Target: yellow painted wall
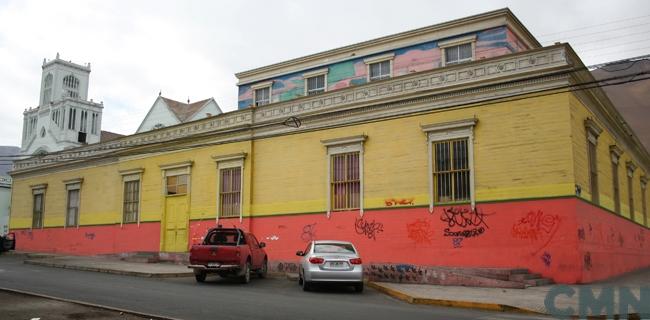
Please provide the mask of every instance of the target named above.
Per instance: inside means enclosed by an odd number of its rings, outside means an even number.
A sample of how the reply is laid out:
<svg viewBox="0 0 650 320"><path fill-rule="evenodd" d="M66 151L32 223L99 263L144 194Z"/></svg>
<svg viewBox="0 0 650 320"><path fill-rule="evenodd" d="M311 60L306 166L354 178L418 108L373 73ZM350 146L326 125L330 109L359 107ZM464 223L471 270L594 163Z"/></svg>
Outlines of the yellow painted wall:
<svg viewBox="0 0 650 320"><path fill-rule="evenodd" d="M610 153L610 146L615 144L624 151L619 160L618 168L621 215L627 218L631 217L628 195L628 181L626 163L631 160L638 166L621 143L617 144L612 134L577 97L572 96L570 100L571 109L572 137L574 164L576 183L582 187L581 197L589 201L592 199L589 178L589 167L587 155L587 140L584 120L590 117L604 130L598 138L597 149L597 162L599 197L600 206L615 212L612 164ZM640 177L645 173L639 166L634 172L633 183L633 192L635 215L635 222L644 223L642 210Z"/></svg>
<svg viewBox="0 0 650 320"><path fill-rule="evenodd" d="M45 212L45 226L60 226L64 223L65 197L63 180L79 177L83 177L80 217L82 224L96 224L119 223L121 219L122 185L119 170L143 168L141 214L141 221L161 221L164 206L163 181L160 165L192 160L190 211L192 219L214 218L216 214L217 180L216 164L211 156L247 152L244 171L244 215L260 215L315 212L323 212L326 208L327 154L321 140L365 134L368 138L364 145L364 167L365 208L383 208L387 199L414 199L414 205L428 205L428 182L427 141L420 125L440 123L476 117L479 121L474 132L474 151L476 199L482 201L573 195L574 187L569 103L571 94L559 94L548 96L480 106L443 110L428 114L352 126L193 149L121 160L117 163L67 172L62 172L29 178L16 177L14 187L14 204L11 220L11 228L26 228L31 226L31 184L48 183Z"/></svg>

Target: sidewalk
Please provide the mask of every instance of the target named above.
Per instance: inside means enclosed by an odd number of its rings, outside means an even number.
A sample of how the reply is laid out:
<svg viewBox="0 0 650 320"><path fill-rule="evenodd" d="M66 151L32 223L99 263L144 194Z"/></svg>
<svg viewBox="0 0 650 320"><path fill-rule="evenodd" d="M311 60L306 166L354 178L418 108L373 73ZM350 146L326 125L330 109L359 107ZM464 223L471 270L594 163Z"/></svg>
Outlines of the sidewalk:
<svg viewBox="0 0 650 320"><path fill-rule="evenodd" d="M65 256L46 254L18 253L12 253L18 256L22 254L26 256L25 264L89 271L153 278L186 277L193 277L193 272L184 265L173 264L169 263L147 263L123 261L116 258L89 256Z"/></svg>
<svg viewBox="0 0 650 320"><path fill-rule="evenodd" d="M499 311L515 312L533 314L550 314L545 305L545 299L550 290L559 285L550 285L520 289L483 288L471 287L425 285L377 282L372 282L368 285L395 298L414 304L425 304ZM587 285L575 285L569 286L576 293L571 297L565 294L557 295L554 301L556 309L574 308L574 317L578 315L579 309L578 302L580 289L593 289L594 296L598 297L600 290L605 287L629 287L638 299L640 292L640 287L650 287L650 268L648 268L605 281ZM615 313L619 312L618 294L615 294L614 307Z"/></svg>

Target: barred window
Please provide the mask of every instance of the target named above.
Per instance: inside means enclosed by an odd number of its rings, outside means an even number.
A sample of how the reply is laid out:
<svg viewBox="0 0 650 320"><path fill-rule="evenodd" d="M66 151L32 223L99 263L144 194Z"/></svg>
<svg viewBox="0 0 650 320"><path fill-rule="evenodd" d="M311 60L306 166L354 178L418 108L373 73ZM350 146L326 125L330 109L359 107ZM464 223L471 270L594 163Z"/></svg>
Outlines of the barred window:
<svg viewBox="0 0 650 320"><path fill-rule="evenodd" d="M635 219L634 197L633 195L634 191L633 184L633 173L628 173L628 198L630 215L630 219L634 221Z"/></svg>
<svg viewBox="0 0 650 320"><path fill-rule="evenodd" d="M433 142L434 157L433 164L433 174L435 202L443 203L465 201L470 201L470 171L468 151L468 138Z"/></svg>
<svg viewBox="0 0 650 320"><path fill-rule="evenodd" d="M308 78L307 79L307 95L310 95L320 93L325 91L325 75L318 75L320 76L316 76Z"/></svg>
<svg viewBox="0 0 650 320"><path fill-rule="evenodd" d="M620 214L620 194L619 181L618 166L618 162L612 162L613 187L615 212Z"/></svg>
<svg viewBox="0 0 650 320"><path fill-rule="evenodd" d="M347 210L358 209L360 206L360 181L359 152L346 153L336 154L331 156L331 202L331 206L332 210Z"/></svg>
<svg viewBox="0 0 650 320"><path fill-rule="evenodd" d="M68 192L67 202L66 219L66 226L70 227L71 226L77 226L79 221L79 203L80 189L69 189Z"/></svg>
<svg viewBox="0 0 650 320"><path fill-rule="evenodd" d="M166 176L166 195L181 195L187 193L188 179L188 174L180 174L182 175Z"/></svg>
<svg viewBox="0 0 650 320"><path fill-rule="evenodd" d="M138 222L139 204L140 182L139 180L134 180L130 181L124 181L123 214L123 223L131 223Z"/></svg>
<svg viewBox="0 0 650 320"><path fill-rule="evenodd" d="M598 175L597 164L597 159L596 144L590 141L587 142L588 147L589 170L590 182L590 190L592 197L592 201L596 204L600 203L599 202Z"/></svg>
<svg viewBox="0 0 650 320"><path fill-rule="evenodd" d="M44 194L42 193L38 193L40 194L34 194L33 197L33 213L32 228L42 228L43 226L43 220L44 198Z"/></svg>
<svg viewBox="0 0 650 320"><path fill-rule="evenodd" d="M642 205L643 221L643 225L646 225L647 223L647 179L642 178L641 185L641 191Z"/></svg>
<svg viewBox="0 0 650 320"><path fill-rule="evenodd" d="M241 167L232 167L230 168L226 168L220 169L219 211L220 217L232 217L240 215L241 205Z"/></svg>

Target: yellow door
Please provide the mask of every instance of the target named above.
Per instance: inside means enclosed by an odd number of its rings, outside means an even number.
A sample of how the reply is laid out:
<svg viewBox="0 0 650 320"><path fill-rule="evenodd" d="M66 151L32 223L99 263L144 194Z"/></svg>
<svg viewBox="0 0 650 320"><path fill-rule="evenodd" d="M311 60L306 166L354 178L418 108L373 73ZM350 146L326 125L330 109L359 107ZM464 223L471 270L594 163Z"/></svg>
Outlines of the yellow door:
<svg viewBox="0 0 650 320"><path fill-rule="evenodd" d="M163 251L168 252L186 252L188 249L188 234L189 214L187 208L187 196L166 197L165 213L164 240Z"/></svg>

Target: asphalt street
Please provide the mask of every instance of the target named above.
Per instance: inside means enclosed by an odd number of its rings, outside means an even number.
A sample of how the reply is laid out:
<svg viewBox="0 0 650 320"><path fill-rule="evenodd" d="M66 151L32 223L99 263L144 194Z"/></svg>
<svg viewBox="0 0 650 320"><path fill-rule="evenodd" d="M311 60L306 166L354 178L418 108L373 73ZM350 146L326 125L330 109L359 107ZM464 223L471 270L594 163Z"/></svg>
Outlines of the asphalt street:
<svg viewBox="0 0 650 320"><path fill-rule="evenodd" d="M313 292L303 292L296 282L283 279L253 279L249 285L243 285L229 279L211 278L204 284L198 284L191 278L153 279L46 267L23 264L21 256L0 256L0 287L8 288L118 308L182 319L324 319L328 320L359 319L498 319L530 319L530 315L488 312L473 310L409 304L389 297L368 287L362 294L355 293L351 288L326 288ZM6 306L0 300L0 316Z"/></svg>

